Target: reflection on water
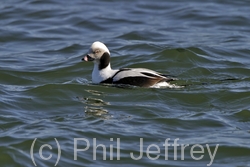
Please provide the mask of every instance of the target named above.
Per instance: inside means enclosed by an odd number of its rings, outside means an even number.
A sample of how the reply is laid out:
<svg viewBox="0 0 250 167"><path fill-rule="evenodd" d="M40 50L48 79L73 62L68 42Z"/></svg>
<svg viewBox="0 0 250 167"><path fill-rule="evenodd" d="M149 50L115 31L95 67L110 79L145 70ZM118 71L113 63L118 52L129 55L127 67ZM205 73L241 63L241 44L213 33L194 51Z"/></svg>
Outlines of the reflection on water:
<svg viewBox="0 0 250 167"><path fill-rule="evenodd" d="M85 97L77 97L79 100L80 101L86 105L84 109L85 109L85 111L86 115L91 116L98 116L104 119L108 119L112 116L108 115L108 110L104 109L103 106L106 106L111 104L108 102L106 102L101 99L100 100L100 96L104 94L104 93L99 91L93 90L85 90L90 93L93 96ZM94 97L91 97L94 96L98 96L98 98Z"/></svg>
<svg viewBox="0 0 250 167"><path fill-rule="evenodd" d="M109 105L109 103L107 102L105 102L101 99L90 97L86 97L88 98L82 98L84 99L86 104L89 104L95 106L102 106Z"/></svg>
<svg viewBox="0 0 250 167"><path fill-rule="evenodd" d="M90 94L100 96L104 94L104 93L99 91L93 90L84 90L87 92L92 93Z"/></svg>
<svg viewBox="0 0 250 167"><path fill-rule="evenodd" d="M85 109L85 113L88 115L98 116L102 116L108 114L108 111L104 109L101 107L92 107L86 106Z"/></svg>

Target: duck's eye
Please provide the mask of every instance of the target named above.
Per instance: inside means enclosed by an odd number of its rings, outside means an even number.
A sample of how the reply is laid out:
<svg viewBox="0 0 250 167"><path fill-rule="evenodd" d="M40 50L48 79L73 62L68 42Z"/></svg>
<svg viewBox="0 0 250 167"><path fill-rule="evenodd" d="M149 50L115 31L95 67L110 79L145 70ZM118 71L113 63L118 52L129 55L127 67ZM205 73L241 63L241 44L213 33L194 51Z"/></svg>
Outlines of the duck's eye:
<svg viewBox="0 0 250 167"><path fill-rule="evenodd" d="M101 52L99 51L101 50L96 50L92 52L95 54Z"/></svg>

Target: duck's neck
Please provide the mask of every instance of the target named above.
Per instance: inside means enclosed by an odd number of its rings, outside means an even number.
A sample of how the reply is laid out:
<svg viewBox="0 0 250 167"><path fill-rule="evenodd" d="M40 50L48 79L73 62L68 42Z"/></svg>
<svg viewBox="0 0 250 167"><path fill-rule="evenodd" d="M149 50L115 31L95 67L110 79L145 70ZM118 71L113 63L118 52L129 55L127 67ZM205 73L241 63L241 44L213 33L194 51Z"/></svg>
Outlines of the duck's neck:
<svg viewBox="0 0 250 167"><path fill-rule="evenodd" d="M92 82L95 83L99 83L107 79L112 77L115 73L118 70L112 70L110 64L110 62L105 68L101 69L100 70L99 65L97 62L96 64L95 62L94 67L92 74Z"/></svg>

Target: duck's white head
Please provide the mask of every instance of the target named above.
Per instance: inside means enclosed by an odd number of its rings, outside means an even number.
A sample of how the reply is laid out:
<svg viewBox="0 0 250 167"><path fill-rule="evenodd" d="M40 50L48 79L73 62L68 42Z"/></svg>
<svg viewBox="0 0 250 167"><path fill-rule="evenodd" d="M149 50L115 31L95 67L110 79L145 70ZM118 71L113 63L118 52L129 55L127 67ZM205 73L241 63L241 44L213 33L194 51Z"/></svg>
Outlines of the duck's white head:
<svg viewBox="0 0 250 167"><path fill-rule="evenodd" d="M104 64L108 63L109 65L110 57L110 53L108 49L102 42L97 41L95 42L91 45L91 46L87 55L86 54L82 60L87 61L94 61L94 63L101 64L106 63Z"/></svg>
<svg viewBox="0 0 250 167"><path fill-rule="evenodd" d="M93 83L99 83L111 77L116 71L117 70L112 70L110 64L110 53L107 47L102 43L97 41L92 44L89 50L88 54L85 55L84 58L81 59L84 61L93 61L94 63L94 68L92 72L92 79Z"/></svg>

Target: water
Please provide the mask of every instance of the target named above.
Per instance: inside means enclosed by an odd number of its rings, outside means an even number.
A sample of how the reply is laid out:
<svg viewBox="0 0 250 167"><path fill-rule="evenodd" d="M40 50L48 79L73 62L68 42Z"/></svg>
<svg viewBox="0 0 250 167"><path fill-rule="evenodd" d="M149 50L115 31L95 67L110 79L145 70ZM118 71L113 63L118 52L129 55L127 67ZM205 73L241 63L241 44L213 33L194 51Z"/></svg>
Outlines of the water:
<svg viewBox="0 0 250 167"><path fill-rule="evenodd" d="M3 0L0 5L0 133L0 158L1 166L25 167L40 166L113 166L208 166L250 166L250 76L249 60L250 28L249 1L179 1L165 1L161 0L151 1L118 1L108 0L86 1L63 1ZM176 86L187 85L183 88L121 88L108 85L92 85L91 80L92 63L80 62L91 43L98 40L105 43L111 51L113 68L130 67L148 68L175 76L180 80L173 82ZM106 147L106 160L103 160L104 149L100 146L94 150L95 142ZM140 160L140 138L143 138L143 153ZM61 151L60 158L57 165L58 147L57 141ZM171 145L166 149L163 145L166 141ZM174 141L181 146L173 147ZM189 145L183 150L181 144ZM33 154L30 153L33 142Z"/></svg>

